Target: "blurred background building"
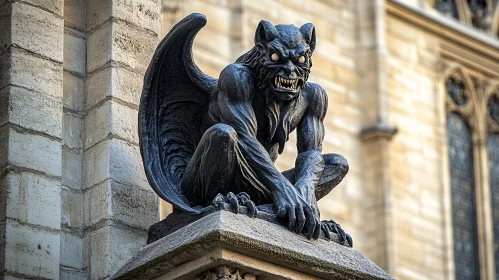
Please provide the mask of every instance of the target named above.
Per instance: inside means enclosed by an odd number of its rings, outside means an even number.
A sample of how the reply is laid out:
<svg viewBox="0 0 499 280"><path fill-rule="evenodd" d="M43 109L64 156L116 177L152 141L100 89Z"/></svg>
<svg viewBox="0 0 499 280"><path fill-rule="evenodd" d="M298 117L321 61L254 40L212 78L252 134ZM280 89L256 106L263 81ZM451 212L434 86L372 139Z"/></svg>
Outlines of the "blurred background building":
<svg viewBox="0 0 499 280"><path fill-rule="evenodd" d="M201 69L216 78L223 68L252 47L255 29L260 19L299 26L310 21L316 25L317 42L310 79L323 86L330 96L324 152L344 154L350 164L350 172L341 184L319 203L322 219L336 219L354 239L354 248L362 252L397 279L499 279L499 0L105 0L0 0L0 279L107 279L146 244L148 227L171 211L167 204L161 203L149 185L143 171L137 137L137 115L143 76L158 42L176 22L194 11L207 15L208 24L199 34L194 45L194 56ZM294 135L276 164L281 171L293 167L296 154Z"/></svg>
<svg viewBox="0 0 499 280"><path fill-rule="evenodd" d="M254 32L259 21L264 18L275 24L284 23L299 26L310 21L316 25L317 42L310 79L322 85L329 94L329 108L326 120L326 137L323 151L343 154L350 162L350 172L341 184L319 203L322 219L335 219L354 238L355 246L397 279L453 279L499 279L499 40L499 0L402 0L398 1L358 0L259 1L241 0L163 0L162 34L166 34L177 21L194 11L207 15L208 25L198 34L194 48L194 57L202 70L216 78L224 67L253 46ZM288 143L285 152L276 162L281 171L293 167L297 151L293 143Z"/></svg>

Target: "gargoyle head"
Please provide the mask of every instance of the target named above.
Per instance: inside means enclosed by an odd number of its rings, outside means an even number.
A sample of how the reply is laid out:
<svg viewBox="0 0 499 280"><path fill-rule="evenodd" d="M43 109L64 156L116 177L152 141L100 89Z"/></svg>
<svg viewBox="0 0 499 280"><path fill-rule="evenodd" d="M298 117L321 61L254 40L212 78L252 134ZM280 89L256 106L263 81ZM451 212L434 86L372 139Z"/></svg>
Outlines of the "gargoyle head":
<svg viewBox="0 0 499 280"><path fill-rule="evenodd" d="M299 28L292 25L278 25L274 26L267 21L262 20L257 27L255 35L255 47L247 53L239 58L237 62L249 65L256 72L258 81L258 87L261 89L269 89L274 97L279 100L291 100L299 95L308 78L312 62L311 57L314 50L316 41L314 24L308 23Z"/></svg>

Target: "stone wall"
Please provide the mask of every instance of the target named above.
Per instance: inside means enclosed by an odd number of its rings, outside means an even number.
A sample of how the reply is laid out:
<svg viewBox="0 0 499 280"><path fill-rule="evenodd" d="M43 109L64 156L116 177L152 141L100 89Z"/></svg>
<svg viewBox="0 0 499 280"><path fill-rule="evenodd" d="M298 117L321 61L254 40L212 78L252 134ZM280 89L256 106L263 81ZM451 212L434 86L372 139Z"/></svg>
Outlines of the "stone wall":
<svg viewBox="0 0 499 280"><path fill-rule="evenodd" d="M137 113L143 75L158 41L161 18L159 1L143 0L102 1L98 0L60 0L54 1L0 1L0 53L2 65L0 69L0 185L0 228L1 232L0 271L3 279L107 279L135 253L146 244L148 226L159 220L158 198L149 187L142 168L137 137Z"/></svg>

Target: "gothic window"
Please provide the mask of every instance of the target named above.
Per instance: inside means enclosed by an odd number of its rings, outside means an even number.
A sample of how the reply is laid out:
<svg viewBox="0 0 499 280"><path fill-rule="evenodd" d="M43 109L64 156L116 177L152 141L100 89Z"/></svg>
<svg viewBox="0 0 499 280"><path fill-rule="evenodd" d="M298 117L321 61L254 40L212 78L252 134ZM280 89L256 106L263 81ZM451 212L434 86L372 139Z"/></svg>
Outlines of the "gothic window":
<svg viewBox="0 0 499 280"><path fill-rule="evenodd" d="M499 0L434 0L433 7L441 13L445 15L459 20L465 24L491 33L496 33L497 31L494 23L499 21L499 17L493 18L497 15L496 10L499 9L498 4ZM496 36L499 34L491 34Z"/></svg>
<svg viewBox="0 0 499 280"><path fill-rule="evenodd" d="M434 8L444 14L452 17L458 19L459 17L455 1L453 0L435 0L434 4Z"/></svg>
<svg viewBox="0 0 499 280"><path fill-rule="evenodd" d="M475 198L475 190L473 160L473 151L471 131L463 117L456 113L452 113L448 116L447 123L448 146L451 184L453 233L454 241L454 251L455 273L456 279L479 279L478 243Z"/></svg>
<svg viewBox="0 0 499 280"><path fill-rule="evenodd" d="M489 163L490 185L491 191L490 189L491 198L492 214L494 237L494 244L495 266L496 273L499 273L499 133L489 135L487 143L487 148Z"/></svg>
<svg viewBox="0 0 499 280"><path fill-rule="evenodd" d="M499 131L491 131L487 140L487 149L489 169L491 202L492 210L492 215L494 238L494 245L495 265L496 275L499 275ZM495 93L490 96L487 104L489 117L493 127L499 127L499 94Z"/></svg>

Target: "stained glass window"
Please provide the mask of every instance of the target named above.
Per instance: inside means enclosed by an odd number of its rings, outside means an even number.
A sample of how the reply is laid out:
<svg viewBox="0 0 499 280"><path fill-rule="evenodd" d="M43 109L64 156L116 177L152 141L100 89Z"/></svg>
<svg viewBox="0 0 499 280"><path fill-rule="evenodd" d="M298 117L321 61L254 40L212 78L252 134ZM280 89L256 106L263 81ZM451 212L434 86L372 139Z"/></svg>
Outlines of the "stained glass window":
<svg viewBox="0 0 499 280"><path fill-rule="evenodd" d="M499 134L491 134L488 138L487 145L488 157L489 161L490 179L490 186L492 213L493 225L494 229L494 249L495 257L496 279L499 279Z"/></svg>
<svg viewBox="0 0 499 280"><path fill-rule="evenodd" d="M465 280L480 279L479 273L478 243L475 198L474 170L473 163L473 149L471 132L465 120L459 114L453 113L448 116L447 123L448 146L449 156L451 187L454 248L455 276L457 280Z"/></svg>

